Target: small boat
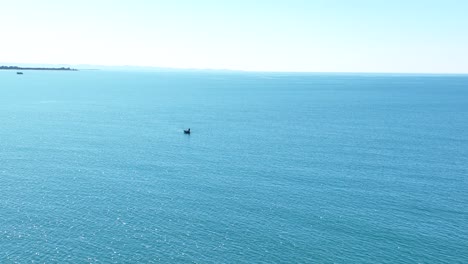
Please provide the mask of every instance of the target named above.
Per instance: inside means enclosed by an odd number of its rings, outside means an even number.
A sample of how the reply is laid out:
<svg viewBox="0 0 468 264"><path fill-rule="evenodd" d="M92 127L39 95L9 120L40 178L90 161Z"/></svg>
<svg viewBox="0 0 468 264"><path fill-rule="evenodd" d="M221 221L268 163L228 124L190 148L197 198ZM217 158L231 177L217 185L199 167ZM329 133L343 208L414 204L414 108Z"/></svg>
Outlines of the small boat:
<svg viewBox="0 0 468 264"><path fill-rule="evenodd" d="M19 75L23 75L23 72L18 72L15 74Z"/></svg>
<svg viewBox="0 0 468 264"><path fill-rule="evenodd" d="M184 134L190 134L191 132L189 127L187 130L184 130Z"/></svg>

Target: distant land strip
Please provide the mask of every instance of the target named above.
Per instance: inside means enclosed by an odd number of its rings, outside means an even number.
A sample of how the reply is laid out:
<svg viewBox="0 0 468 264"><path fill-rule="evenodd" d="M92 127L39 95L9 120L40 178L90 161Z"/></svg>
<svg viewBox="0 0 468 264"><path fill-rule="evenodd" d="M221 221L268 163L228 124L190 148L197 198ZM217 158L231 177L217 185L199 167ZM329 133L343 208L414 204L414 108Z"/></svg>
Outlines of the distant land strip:
<svg viewBox="0 0 468 264"><path fill-rule="evenodd" d="M41 67L27 67L9 66L0 66L0 70L33 70L52 71L77 71L79 70L68 67L53 68Z"/></svg>

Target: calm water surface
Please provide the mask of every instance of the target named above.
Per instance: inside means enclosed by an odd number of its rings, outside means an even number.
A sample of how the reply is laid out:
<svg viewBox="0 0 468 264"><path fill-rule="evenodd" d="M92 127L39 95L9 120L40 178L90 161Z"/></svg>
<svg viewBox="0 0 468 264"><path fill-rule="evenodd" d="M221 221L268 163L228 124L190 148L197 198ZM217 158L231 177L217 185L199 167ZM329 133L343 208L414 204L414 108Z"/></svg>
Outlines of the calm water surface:
<svg viewBox="0 0 468 264"><path fill-rule="evenodd" d="M165 72L153 73L91 71L69 72L28 72L18 77L14 72L2 71L0 75L0 262L116 262L271 263L468 263L468 76L406 75L349 75ZM181 130L191 127L191 136L184 135Z"/></svg>

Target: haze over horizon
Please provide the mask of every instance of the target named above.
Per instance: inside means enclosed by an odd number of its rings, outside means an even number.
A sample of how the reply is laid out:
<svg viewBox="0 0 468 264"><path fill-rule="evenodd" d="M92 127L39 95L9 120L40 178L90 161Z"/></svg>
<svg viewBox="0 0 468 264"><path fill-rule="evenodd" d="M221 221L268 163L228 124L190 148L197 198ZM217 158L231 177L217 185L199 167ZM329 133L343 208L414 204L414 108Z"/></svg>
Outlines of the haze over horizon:
<svg viewBox="0 0 468 264"><path fill-rule="evenodd" d="M254 3L246 0L220 2L211 0L191 1L184 0L166 1L135 0L69 1L48 0L38 1L26 0L21 2L7 1L0 2L0 29L3 38L0 44L0 64L56 64L77 65L132 66L195 69L221 69L251 71L310 72L372 72L413 73L468 73L468 36L465 32L468 28L468 2L452 0L407 1L397 0L390 2L365 0L347 1L308 1L304 0L276 1L259 0Z"/></svg>

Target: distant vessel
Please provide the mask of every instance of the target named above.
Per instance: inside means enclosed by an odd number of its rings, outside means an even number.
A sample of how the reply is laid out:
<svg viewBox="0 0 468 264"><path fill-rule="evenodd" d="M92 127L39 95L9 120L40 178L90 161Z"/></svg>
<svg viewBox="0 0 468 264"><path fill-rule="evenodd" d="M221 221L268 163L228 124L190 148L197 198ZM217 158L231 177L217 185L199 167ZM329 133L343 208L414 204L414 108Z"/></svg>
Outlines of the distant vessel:
<svg viewBox="0 0 468 264"><path fill-rule="evenodd" d="M19 75L23 75L23 72L18 72L15 74Z"/></svg>
<svg viewBox="0 0 468 264"><path fill-rule="evenodd" d="M188 130L184 130L184 134L190 134L191 132L190 133L190 128L186 129Z"/></svg>

